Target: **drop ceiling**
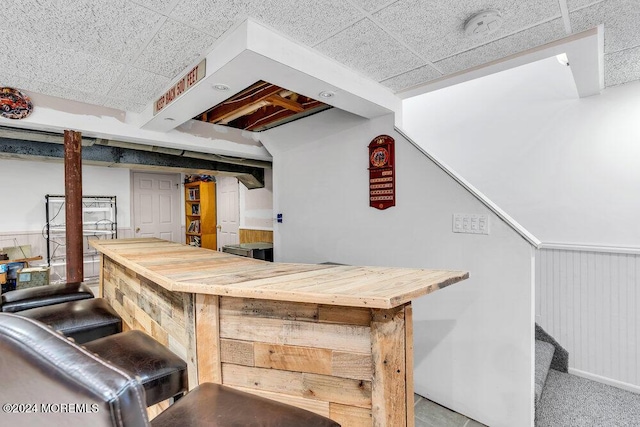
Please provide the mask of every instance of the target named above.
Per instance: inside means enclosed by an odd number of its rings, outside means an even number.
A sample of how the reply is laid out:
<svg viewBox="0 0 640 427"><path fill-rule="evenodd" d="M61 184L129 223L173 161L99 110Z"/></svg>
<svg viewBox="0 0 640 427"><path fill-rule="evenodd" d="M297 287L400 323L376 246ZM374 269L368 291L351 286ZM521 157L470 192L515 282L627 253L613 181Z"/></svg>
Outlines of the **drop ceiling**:
<svg viewBox="0 0 640 427"><path fill-rule="evenodd" d="M3 0L0 19L9 25L0 26L0 85L137 113L144 113L152 102L191 66L223 44L225 39L249 18L341 67L346 67L365 80L376 82L384 89L399 96L418 86L424 86L480 65L492 62L600 25L604 28L604 85L615 86L640 79L640 3L636 0L491 0L436 1L418 0L224 0L215 2L195 0ZM464 37L464 23L471 15L485 9L496 9L503 17L503 26L496 32L481 39ZM318 98L315 91L297 90L303 95ZM201 107L200 112L212 107L213 103Z"/></svg>

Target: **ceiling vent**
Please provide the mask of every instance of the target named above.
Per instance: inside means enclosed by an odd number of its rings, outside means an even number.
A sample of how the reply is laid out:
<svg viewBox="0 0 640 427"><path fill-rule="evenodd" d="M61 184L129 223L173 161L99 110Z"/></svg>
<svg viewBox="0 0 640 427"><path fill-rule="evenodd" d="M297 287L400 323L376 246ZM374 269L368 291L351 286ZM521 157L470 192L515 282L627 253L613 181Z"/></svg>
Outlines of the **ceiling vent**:
<svg viewBox="0 0 640 427"><path fill-rule="evenodd" d="M476 14L467 20L465 24L464 29L466 36L474 38L480 38L491 34L497 31L502 26L503 20L500 14L497 10L486 10Z"/></svg>

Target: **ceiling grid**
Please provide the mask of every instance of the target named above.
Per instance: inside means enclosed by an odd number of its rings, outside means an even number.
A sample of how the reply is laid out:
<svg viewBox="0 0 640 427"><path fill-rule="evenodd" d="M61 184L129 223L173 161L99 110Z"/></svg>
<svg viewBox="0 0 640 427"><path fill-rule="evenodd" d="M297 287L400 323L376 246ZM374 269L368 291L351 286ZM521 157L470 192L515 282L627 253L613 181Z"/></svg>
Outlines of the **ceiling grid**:
<svg viewBox="0 0 640 427"><path fill-rule="evenodd" d="M572 33L570 20L568 6L567 4L567 0L558 0L565 28L566 34L570 34Z"/></svg>
<svg viewBox="0 0 640 427"><path fill-rule="evenodd" d="M409 51L414 55L421 59L424 63L412 70L405 70L404 72L412 71L425 66L429 66L442 75L442 71L437 68L428 58L424 57L418 52L410 47L407 43L405 43L401 37L393 33L389 30L380 22L377 19L373 14L379 10L389 6L397 1L397 0L385 3L383 7L375 9L371 12L367 11L364 7L360 7L356 2L363 0L347 0L357 8L360 9L363 14L383 31ZM398 76L403 73L400 73L393 76L388 77L388 79Z"/></svg>
<svg viewBox="0 0 640 427"><path fill-rule="evenodd" d="M0 84L67 99L140 113L177 78L206 55L246 19L250 18L398 93L562 38L600 25L604 26L605 56L605 82L608 87L640 79L640 34L636 27L640 19L640 2L633 0L467 0L448 2L424 0L231 0L212 2L193 0L114 0L107 2L92 0L4 0L0 19L13 25L0 27ZM498 10L503 20L502 28L483 39L465 37L464 24L472 15L488 8Z"/></svg>

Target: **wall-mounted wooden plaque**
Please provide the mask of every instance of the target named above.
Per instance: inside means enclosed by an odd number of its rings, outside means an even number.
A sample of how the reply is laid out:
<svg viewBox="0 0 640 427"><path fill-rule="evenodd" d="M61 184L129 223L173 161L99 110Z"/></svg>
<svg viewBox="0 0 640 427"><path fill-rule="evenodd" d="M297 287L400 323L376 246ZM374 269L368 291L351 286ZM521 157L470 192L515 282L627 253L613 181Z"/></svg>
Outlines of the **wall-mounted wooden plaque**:
<svg viewBox="0 0 640 427"><path fill-rule="evenodd" d="M395 205L395 157L394 146L395 142L393 138L387 135L380 135L372 140L368 147L369 149L369 194L370 206L374 208L383 210Z"/></svg>

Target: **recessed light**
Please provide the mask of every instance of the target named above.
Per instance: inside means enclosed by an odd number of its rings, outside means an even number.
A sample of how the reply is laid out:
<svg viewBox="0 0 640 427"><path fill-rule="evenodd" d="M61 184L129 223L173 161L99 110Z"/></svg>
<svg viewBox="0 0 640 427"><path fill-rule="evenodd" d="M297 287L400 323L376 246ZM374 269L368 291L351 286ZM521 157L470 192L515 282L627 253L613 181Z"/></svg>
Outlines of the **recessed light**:
<svg viewBox="0 0 640 427"><path fill-rule="evenodd" d="M166 121L175 121L175 119L170 117L167 117L163 119Z"/></svg>
<svg viewBox="0 0 640 427"><path fill-rule="evenodd" d="M323 91L319 93L319 96L326 99L335 96L335 92L331 91Z"/></svg>
<svg viewBox="0 0 640 427"><path fill-rule="evenodd" d="M230 87L224 84L214 84L213 87L215 90L220 91L227 91L231 88Z"/></svg>
<svg viewBox="0 0 640 427"><path fill-rule="evenodd" d="M473 37L474 38L486 36L495 32L502 26L503 20L500 14L497 10L486 10L476 14L467 20L464 27L465 34L469 37Z"/></svg>
<svg viewBox="0 0 640 427"><path fill-rule="evenodd" d="M556 58L560 64L567 66L570 66L569 61L566 53L564 53L557 55Z"/></svg>

